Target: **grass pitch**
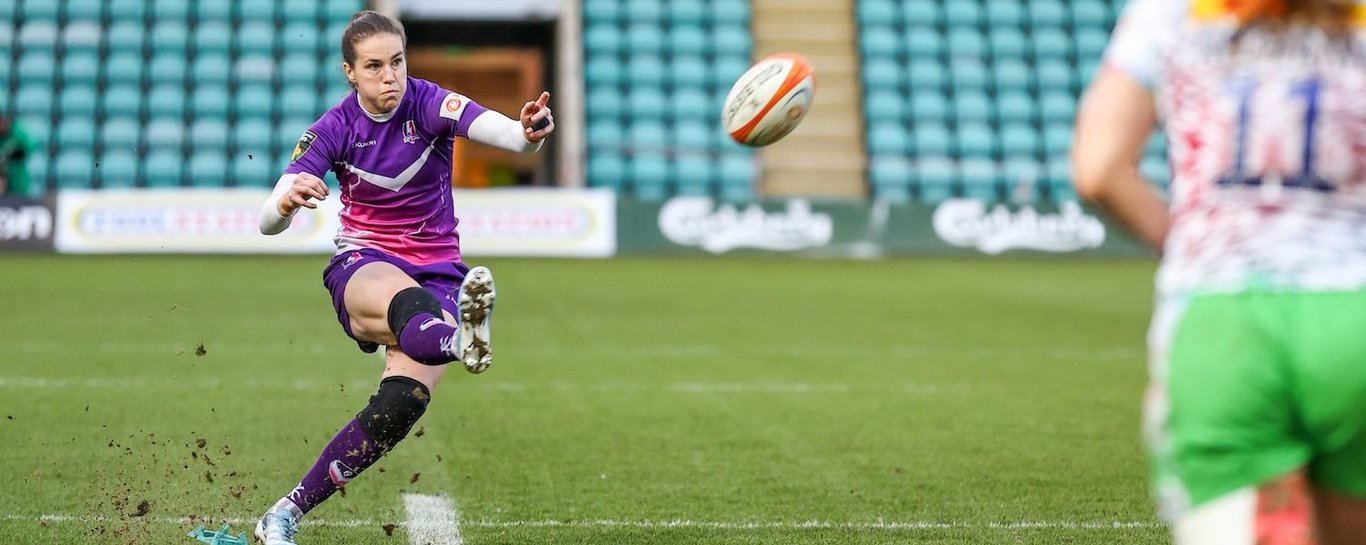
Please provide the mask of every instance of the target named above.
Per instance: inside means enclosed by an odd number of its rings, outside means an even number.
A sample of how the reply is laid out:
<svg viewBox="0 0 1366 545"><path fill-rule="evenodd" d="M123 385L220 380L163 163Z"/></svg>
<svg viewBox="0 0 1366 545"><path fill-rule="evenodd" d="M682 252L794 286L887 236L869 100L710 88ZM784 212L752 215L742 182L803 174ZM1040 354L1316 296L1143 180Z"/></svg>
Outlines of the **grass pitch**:
<svg viewBox="0 0 1366 545"><path fill-rule="evenodd" d="M479 377L452 368L415 432L391 454L310 516L301 544L408 544L403 493L446 496L457 506L460 535L467 544L1167 543L1146 496L1138 414L1144 378L1142 341L1150 308L1152 264L1134 261L931 260L824 262L752 259L623 259L607 261L492 261L499 288L494 367ZM332 434L367 402L382 366L377 356L361 354L340 330L319 277L326 257L91 257L7 255L0 259L0 530L7 544L194 544L185 534L198 523L230 520L239 531L296 482Z"/></svg>

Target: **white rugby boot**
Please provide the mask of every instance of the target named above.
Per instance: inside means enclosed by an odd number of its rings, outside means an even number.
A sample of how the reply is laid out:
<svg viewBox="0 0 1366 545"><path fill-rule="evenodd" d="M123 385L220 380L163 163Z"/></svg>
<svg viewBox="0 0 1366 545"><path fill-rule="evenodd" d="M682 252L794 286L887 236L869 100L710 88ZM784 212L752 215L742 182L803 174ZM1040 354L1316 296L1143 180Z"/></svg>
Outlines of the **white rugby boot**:
<svg viewBox="0 0 1366 545"><path fill-rule="evenodd" d="M462 362L470 373L482 373L492 364L491 337L490 327L496 295L494 280L490 270L483 266L476 266L470 270L460 287L458 305L460 313L460 354Z"/></svg>
<svg viewBox="0 0 1366 545"><path fill-rule="evenodd" d="M264 515L256 524L254 534L255 540L264 545L297 545L294 540L299 526L299 517L289 509L283 509L273 508Z"/></svg>

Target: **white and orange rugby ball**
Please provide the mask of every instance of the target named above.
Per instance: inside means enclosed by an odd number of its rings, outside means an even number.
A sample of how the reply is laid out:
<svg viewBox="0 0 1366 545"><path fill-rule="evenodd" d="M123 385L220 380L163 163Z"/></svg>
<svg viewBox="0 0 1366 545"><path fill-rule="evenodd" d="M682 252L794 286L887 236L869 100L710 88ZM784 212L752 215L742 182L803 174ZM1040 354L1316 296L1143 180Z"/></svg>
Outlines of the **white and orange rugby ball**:
<svg viewBox="0 0 1366 545"><path fill-rule="evenodd" d="M774 143L789 134L805 116L812 102L815 89L814 73L811 64L802 56L792 53L779 53L760 60L745 72L732 87L726 98L722 115L723 129L737 142L744 145L758 147Z"/></svg>

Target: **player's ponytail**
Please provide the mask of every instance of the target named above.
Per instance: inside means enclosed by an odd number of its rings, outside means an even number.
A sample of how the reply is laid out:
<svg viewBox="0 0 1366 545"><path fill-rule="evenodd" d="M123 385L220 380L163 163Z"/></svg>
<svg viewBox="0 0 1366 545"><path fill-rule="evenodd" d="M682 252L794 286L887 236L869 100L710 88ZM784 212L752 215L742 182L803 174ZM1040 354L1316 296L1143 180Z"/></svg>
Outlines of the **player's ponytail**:
<svg viewBox="0 0 1366 545"><path fill-rule="evenodd" d="M1255 26L1277 28L1282 28L1294 24L1306 24L1317 27L1330 34L1343 35L1349 31L1354 10L1357 8L1355 0L1237 0L1233 5L1233 10L1243 25L1244 30Z"/></svg>
<svg viewBox="0 0 1366 545"><path fill-rule="evenodd" d="M354 67L356 56L356 44L372 36L380 34L393 34L399 36L406 50L407 40L406 33L402 24L395 19L377 12L368 10L355 13L349 22L342 35L341 42L341 52L345 63Z"/></svg>

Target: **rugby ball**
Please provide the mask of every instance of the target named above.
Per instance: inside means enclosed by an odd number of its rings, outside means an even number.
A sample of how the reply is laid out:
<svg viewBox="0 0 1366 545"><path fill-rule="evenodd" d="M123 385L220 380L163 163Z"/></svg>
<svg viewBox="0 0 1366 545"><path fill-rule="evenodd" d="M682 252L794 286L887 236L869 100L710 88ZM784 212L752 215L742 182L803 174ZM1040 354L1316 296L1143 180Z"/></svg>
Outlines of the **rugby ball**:
<svg viewBox="0 0 1366 545"><path fill-rule="evenodd" d="M804 57L793 53L779 53L760 60L740 76L727 95L722 114L722 126L731 138L743 145L758 147L769 145L781 139L795 129L810 108L815 89L813 67Z"/></svg>

